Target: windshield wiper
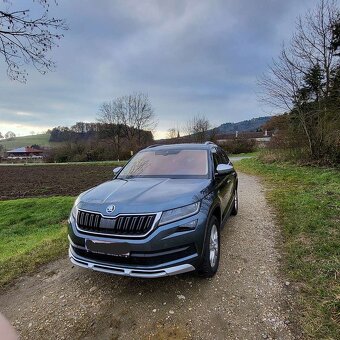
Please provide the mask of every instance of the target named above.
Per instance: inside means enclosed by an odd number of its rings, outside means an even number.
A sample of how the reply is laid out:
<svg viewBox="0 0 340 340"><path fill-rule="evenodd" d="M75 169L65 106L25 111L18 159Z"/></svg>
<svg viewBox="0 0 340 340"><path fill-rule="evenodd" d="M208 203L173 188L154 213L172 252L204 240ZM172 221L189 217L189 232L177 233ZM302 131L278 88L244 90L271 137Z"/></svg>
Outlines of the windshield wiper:
<svg viewBox="0 0 340 340"><path fill-rule="evenodd" d="M138 176L132 175L127 175L126 174L125 179L131 179L136 177Z"/></svg>

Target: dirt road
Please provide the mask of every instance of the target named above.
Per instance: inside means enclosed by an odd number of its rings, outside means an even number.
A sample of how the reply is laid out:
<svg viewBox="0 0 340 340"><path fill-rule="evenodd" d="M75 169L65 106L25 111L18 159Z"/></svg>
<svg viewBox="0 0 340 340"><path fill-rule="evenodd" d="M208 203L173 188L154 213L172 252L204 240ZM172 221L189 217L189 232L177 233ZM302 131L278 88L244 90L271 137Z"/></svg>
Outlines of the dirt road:
<svg viewBox="0 0 340 340"><path fill-rule="evenodd" d="M24 277L0 296L0 309L10 320L20 334L22 339L210 339L293 339L290 308L292 299L289 294L290 284L279 275L280 258L277 248L280 237L271 212L264 197L264 189L256 177L240 174L239 181L240 210L238 216L230 218L222 232L222 255L218 274L211 280L202 279L193 274L154 280L147 280L112 276L73 267L66 258L59 260L44 267L32 277Z"/></svg>

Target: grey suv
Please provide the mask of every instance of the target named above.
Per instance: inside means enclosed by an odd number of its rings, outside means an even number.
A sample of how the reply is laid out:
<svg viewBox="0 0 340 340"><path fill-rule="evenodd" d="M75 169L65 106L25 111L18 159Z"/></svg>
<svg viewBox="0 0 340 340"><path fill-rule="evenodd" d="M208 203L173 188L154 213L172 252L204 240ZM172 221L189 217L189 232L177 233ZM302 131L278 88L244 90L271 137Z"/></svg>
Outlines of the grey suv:
<svg viewBox="0 0 340 340"><path fill-rule="evenodd" d="M103 183L79 195L72 209L69 220L69 256L74 265L114 274L138 277L154 278L197 270L203 277L212 277L218 269L220 254L220 230L230 214L237 215L238 199L237 193L238 179L232 164L223 150L209 141L204 144L180 144L151 146L139 152L122 168L116 168L113 180Z"/></svg>

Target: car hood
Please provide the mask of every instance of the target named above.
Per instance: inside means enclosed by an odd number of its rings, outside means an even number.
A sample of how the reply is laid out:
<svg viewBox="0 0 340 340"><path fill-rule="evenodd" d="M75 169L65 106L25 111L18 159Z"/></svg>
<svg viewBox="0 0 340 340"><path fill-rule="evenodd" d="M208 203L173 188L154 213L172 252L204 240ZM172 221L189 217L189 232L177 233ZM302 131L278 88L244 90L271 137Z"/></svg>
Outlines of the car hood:
<svg viewBox="0 0 340 340"><path fill-rule="evenodd" d="M125 180L121 179L116 179L104 183L87 191L81 197L77 208L96 211L106 214L106 207L111 204L115 205L114 215L122 213L132 213L157 212L171 209L199 201L209 192L208 188L211 181L208 179L180 179L158 178L137 178Z"/></svg>

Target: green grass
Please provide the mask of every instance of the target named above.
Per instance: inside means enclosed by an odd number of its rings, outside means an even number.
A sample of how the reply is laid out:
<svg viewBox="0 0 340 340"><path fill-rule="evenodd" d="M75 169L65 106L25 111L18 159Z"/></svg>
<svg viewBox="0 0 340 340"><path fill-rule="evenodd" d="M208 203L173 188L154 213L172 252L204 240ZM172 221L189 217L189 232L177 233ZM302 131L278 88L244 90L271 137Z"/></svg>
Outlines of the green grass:
<svg viewBox="0 0 340 340"><path fill-rule="evenodd" d="M233 157L256 157L259 153L259 151L255 151L253 152L244 153L232 154L228 154L228 156Z"/></svg>
<svg viewBox="0 0 340 340"><path fill-rule="evenodd" d="M70 212L74 199L73 197L51 197L49 198L35 198L0 201L0 287L7 284L24 273L28 273L33 271L40 265L48 262L66 253L67 247L67 234L66 221Z"/></svg>
<svg viewBox="0 0 340 340"><path fill-rule="evenodd" d="M2 144L6 150L8 150L20 147L30 146L34 144L36 144L40 146L50 146L54 144L49 142L50 134L39 134L35 135L17 137L9 140L0 140L0 144Z"/></svg>
<svg viewBox="0 0 340 340"><path fill-rule="evenodd" d="M306 336L317 339L340 339L340 237L339 233L340 225L340 172L335 169L296 166L285 164L265 164L256 159L246 159L236 163L237 170L262 176L270 189L267 194L269 200L276 209L284 238L283 245L285 275L292 281L297 290L297 294L299 310L295 313L301 324Z"/></svg>

